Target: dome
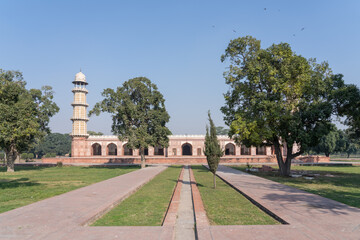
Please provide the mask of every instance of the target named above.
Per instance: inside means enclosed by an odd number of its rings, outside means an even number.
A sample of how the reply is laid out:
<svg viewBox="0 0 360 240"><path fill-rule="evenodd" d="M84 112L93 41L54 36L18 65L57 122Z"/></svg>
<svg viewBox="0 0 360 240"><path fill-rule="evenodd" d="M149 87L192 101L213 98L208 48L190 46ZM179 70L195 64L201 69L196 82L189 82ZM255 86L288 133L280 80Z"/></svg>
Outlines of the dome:
<svg viewBox="0 0 360 240"><path fill-rule="evenodd" d="M75 76L75 81L74 79L73 83L80 82L86 83L86 78L84 74L80 71L81 72L78 72Z"/></svg>

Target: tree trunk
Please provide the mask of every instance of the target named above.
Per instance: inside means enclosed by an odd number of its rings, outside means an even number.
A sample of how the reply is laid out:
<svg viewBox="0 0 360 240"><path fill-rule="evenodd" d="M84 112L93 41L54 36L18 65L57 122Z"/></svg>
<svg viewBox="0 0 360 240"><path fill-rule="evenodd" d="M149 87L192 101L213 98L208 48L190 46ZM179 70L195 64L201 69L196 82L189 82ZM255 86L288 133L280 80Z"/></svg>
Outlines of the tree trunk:
<svg viewBox="0 0 360 240"><path fill-rule="evenodd" d="M216 189L216 175L217 174L213 173L213 179L214 189Z"/></svg>
<svg viewBox="0 0 360 240"><path fill-rule="evenodd" d="M325 152L325 156L328 157L329 157L330 153L329 152Z"/></svg>
<svg viewBox="0 0 360 240"><path fill-rule="evenodd" d="M350 156L350 153L347 153L347 158L351 157Z"/></svg>
<svg viewBox="0 0 360 240"><path fill-rule="evenodd" d="M14 172L14 163L17 157L17 153L18 154L16 150L12 145L10 148L10 150L5 150L6 160L7 172Z"/></svg>
<svg viewBox="0 0 360 240"><path fill-rule="evenodd" d="M289 153L289 149L287 146L287 156L285 162L281 151L281 147L279 141L277 137L275 137L274 140L274 144L275 152L279 168L280 174L283 176L289 176L290 174L291 160L292 148Z"/></svg>
<svg viewBox="0 0 360 240"><path fill-rule="evenodd" d="M144 148L141 147L140 149L141 159L141 168L145 168L146 167L145 160Z"/></svg>

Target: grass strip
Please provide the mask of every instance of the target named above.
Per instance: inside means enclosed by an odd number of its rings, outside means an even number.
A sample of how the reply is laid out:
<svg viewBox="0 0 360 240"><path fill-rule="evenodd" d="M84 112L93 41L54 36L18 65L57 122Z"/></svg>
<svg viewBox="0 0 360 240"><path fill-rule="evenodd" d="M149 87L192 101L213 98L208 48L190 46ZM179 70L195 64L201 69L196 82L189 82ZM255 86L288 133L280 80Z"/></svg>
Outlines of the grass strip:
<svg viewBox="0 0 360 240"><path fill-rule="evenodd" d="M163 220L179 176L182 166L170 166L165 170L141 188L135 193L126 199L108 213L94 223L93 226L160 226Z"/></svg>
<svg viewBox="0 0 360 240"><path fill-rule="evenodd" d="M216 183L217 183L216 189L213 188L213 178L212 173L202 166L192 166L196 181L199 189L210 224L215 225L266 225L281 224L254 205L242 195L230 186L217 177Z"/></svg>
<svg viewBox="0 0 360 240"><path fill-rule="evenodd" d="M0 167L0 213L8 211L41 200L58 195L63 193L117 176L139 169L137 166L121 167L81 167L75 166L53 167L40 167L27 166L17 167L16 165L14 173L7 173L5 167Z"/></svg>
<svg viewBox="0 0 360 240"><path fill-rule="evenodd" d="M278 172L251 172L252 174L293 187L328 198L351 206L360 208L360 166L292 166L292 171L305 171L312 174L321 174L312 180L308 180L301 177L297 178L285 177L281 177ZM245 171L246 166L236 166L235 169Z"/></svg>

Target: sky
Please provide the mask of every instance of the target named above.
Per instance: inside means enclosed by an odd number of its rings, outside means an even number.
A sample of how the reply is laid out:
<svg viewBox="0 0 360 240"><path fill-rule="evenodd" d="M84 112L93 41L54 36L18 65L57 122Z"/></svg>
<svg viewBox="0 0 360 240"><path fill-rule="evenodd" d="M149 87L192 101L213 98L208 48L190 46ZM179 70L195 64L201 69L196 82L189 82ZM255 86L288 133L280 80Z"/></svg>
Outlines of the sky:
<svg viewBox="0 0 360 240"><path fill-rule="evenodd" d="M101 92L106 88L115 88L131 78L142 76L149 78L156 85L165 98L165 104L170 116L169 128L173 134L204 134L207 121L207 111L210 110L216 126L225 126L220 108L224 105L224 93L229 89L222 75L228 66L219 60L230 41L236 38L250 35L260 40L263 48L268 48L272 43L288 42L296 53L308 58L316 58L318 62L327 61L334 73L343 73L345 82L360 85L358 71L360 64L360 1L239 1L209 1L192 0L174 1L140 1L136 0L128 1L70 1L0 0L0 68L6 70L18 70L22 72L28 88L40 88L45 85L51 85L55 93L54 100L60 108L60 112L50 120L51 132L70 133L73 95L71 91L74 76L81 69L87 79L89 92L87 99L89 110L98 102L102 100ZM92 116L88 124L88 130L111 134L111 115L103 113L99 116Z"/></svg>

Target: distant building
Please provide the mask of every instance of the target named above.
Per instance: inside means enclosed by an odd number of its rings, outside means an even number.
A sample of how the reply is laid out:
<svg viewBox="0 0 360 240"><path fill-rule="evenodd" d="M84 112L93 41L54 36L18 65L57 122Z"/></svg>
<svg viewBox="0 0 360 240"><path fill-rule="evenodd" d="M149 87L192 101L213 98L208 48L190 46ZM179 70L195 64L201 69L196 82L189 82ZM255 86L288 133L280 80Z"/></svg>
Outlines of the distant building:
<svg viewBox="0 0 360 240"><path fill-rule="evenodd" d="M88 92L86 88L87 83L85 75L81 72L75 74L74 87L72 91L74 94L73 108L72 125L72 135L71 157L60 159L66 163L140 163L140 159L139 150L127 148L127 141L120 141L117 136L89 136L87 132L87 123L89 120L87 117L87 107L86 96ZM205 135L171 135L169 138L169 145L167 148L157 147L149 147L145 152L147 163L187 164L202 163L206 163L206 158L204 154L204 147ZM248 148L244 145L236 145L234 141L226 136L218 136L219 141L221 146L224 150L224 157L221 158L221 162L233 163L240 162L276 162L273 148L269 146L255 147ZM56 160L44 159L44 162L60 161L58 157Z"/></svg>

